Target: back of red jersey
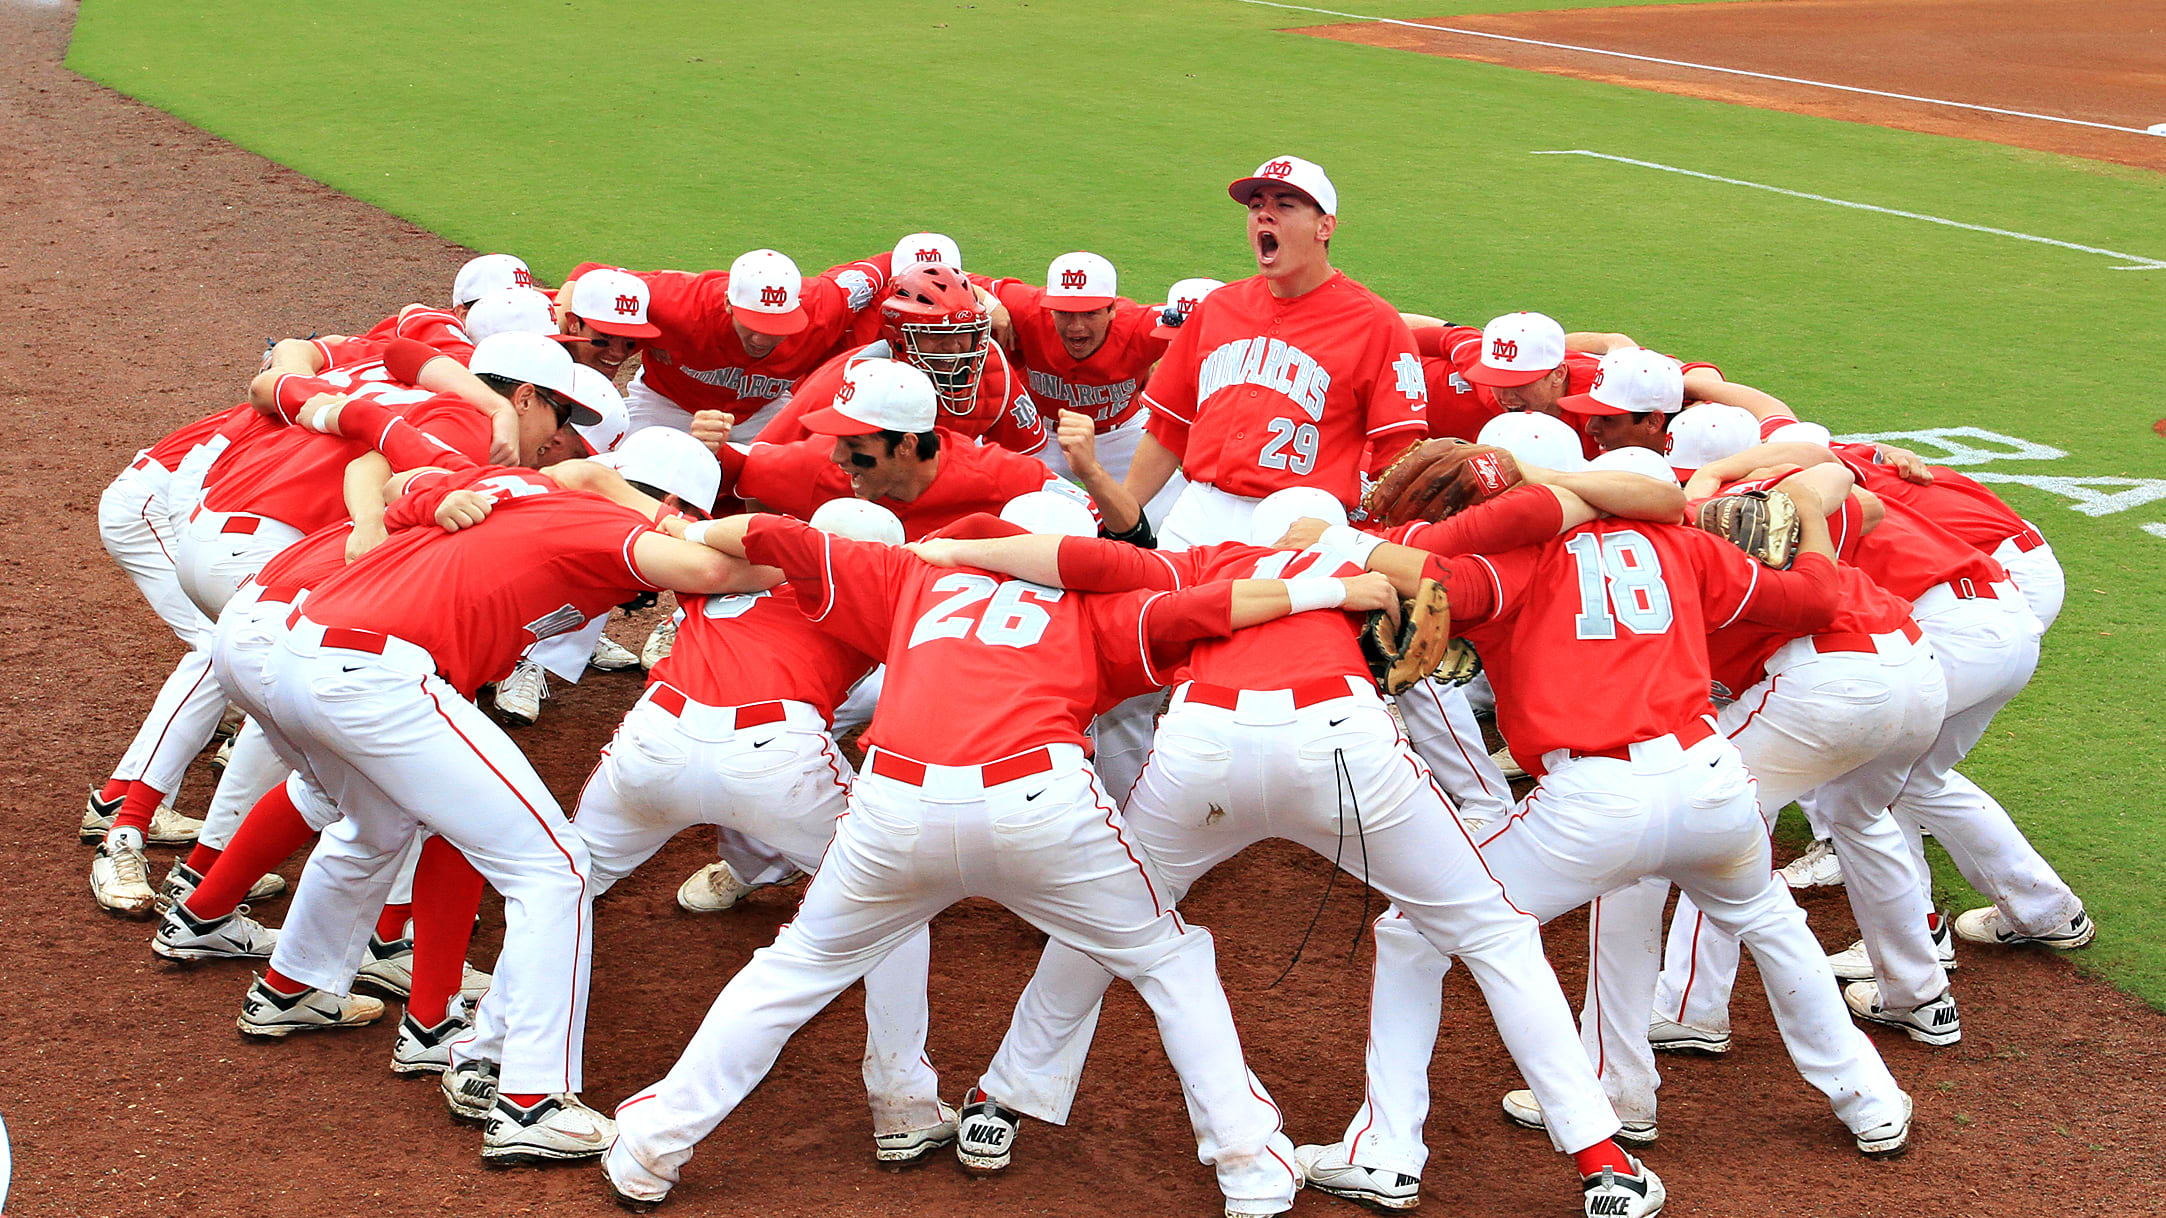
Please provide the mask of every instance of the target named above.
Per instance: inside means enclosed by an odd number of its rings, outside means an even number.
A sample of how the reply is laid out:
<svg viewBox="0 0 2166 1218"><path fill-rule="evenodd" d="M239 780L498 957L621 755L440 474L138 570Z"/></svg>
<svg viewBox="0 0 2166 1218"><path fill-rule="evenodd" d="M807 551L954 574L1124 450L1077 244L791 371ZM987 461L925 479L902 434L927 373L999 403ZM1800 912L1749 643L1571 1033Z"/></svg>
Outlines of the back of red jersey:
<svg viewBox="0 0 2166 1218"><path fill-rule="evenodd" d="M673 651L650 673L650 682L669 685L695 701L713 706L738 705L780 699L815 705L829 721L846 692L874 666L876 660L807 620L786 585L770 592L678 598L685 615Z"/></svg>
<svg viewBox="0 0 2166 1218"><path fill-rule="evenodd" d="M246 425L246 417L255 413L249 404L242 403L191 422L163 438L147 450L147 457L169 471L175 470L183 459L196 447L211 440L230 424Z"/></svg>
<svg viewBox="0 0 2166 1218"><path fill-rule="evenodd" d="M1912 602L1936 585L1967 579L1975 585L1988 585L2008 579L2005 571L1998 562L1944 528L1926 514L1902 503L1883 499L1886 513L1878 527L1841 550L1842 556L1859 567L1878 584L1906 602Z"/></svg>
<svg viewBox="0 0 2166 1218"><path fill-rule="evenodd" d="M469 477L432 474L416 479L407 494L419 494L427 482L440 481L475 490L495 500L491 514L479 524L450 534L429 525L399 530L367 557L326 580L310 595L305 612L316 623L388 633L429 650L444 678L463 695L471 698L482 684L503 676L534 642L581 628L590 619L653 585L636 567L633 545L654 527L646 517L589 493L565 491L535 471L486 466Z"/></svg>
<svg viewBox="0 0 2166 1218"><path fill-rule="evenodd" d="M464 364L470 359L474 343L456 314L448 310L412 303L380 322L360 338L379 347L398 337L426 343ZM319 344L329 355L340 349ZM349 354L343 361L334 355L334 362L352 362Z"/></svg>
<svg viewBox="0 0 2166 1218"><path fill-rule="evenodd" d="M1240 630L1225 638L1198 641L1178 677L1238 689L1282 689L1323 677L1351 675L1367 678L1369 670L1356 633L1364 615L1345 612L1303 612ZM1363 568L1335 551L1314 548L1296 552L1227 542L1166 555L1176 566L1186 566L1184 586L1215 580L1321 578L1343 578L1361 575Z"/></svg>
<svg viewBox="0 0 2166 1218"><path fill-rule="evenodd" d="M346 567L345 547L352 530L352 521L334 523L304 537L272 557L253 578L255 583L266 588L291 588L310 589L327 580Z"/></svg>
<svg viewBox="0 0 2166 1218"><path fill-rule="evenodd" d="M1835 450L1863 487L1886 501L1903 504L1983 553L1991 555L2002 542L2028 528L2020 516L1981 483L1944 467L1933 467L1935 482L1923 485L1907 481L1889 467L1873 462L1873 445L1837 445Z"/></svg>

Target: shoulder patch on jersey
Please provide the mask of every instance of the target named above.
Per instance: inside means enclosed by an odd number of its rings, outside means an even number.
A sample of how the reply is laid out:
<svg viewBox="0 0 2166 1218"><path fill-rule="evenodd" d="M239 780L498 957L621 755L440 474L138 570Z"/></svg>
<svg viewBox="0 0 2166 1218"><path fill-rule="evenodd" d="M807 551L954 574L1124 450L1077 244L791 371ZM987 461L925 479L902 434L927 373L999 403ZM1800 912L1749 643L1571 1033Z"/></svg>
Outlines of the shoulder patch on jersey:
<svg viewBox="0 0 2166 1218"><path fill-rule="evenodd" d="M860 311L869 304L874 294L874 285L870 277L862 271L853 269L840 272L835 278L835 282L845 291L849 307L853 311Z"/></svg>

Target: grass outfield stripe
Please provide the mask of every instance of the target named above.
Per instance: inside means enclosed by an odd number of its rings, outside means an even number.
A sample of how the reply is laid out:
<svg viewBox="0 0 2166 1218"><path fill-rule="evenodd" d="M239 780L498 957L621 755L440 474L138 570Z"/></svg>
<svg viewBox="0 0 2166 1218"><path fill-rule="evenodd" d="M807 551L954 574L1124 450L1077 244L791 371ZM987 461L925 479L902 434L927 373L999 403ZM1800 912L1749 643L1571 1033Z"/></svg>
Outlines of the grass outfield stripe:
<svg viewBox="0 0 2166 1218"><path fill-rule="evenodd" d="M2166 269L2166 261L2004 229L1967 223L1919 213L1846 200L1631 158L1587 150L1539 150L1529 154L1540 156L1581 156L1658 170L1714 182L1752 188L1790 197L1826 203L1841 207L1918 220L1979 233L2002 236L2071 250L2117 258L2140 265L2111 267L2112 270L2143 270Z"/></svg>
<svg viewBox="0 0 2166 1218"><path fill-rule="evenodd" d="M1474 38L1493 40L1689 69L2001 115L2141 135L2160 135L2158 131L2065 117L1847 85L1600 48L1548 41L1487 31L1352 13L1270 0L1236 0L1240 3L1378 23Z"/></svg>

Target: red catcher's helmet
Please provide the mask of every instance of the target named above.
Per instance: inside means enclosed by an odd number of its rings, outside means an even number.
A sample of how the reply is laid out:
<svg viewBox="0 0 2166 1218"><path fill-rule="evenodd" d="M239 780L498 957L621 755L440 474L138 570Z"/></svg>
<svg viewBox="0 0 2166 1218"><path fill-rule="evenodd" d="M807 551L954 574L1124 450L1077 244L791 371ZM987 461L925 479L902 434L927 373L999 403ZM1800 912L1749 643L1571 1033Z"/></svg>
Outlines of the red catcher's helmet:
<svg viewBox="0 0 2166 1218"><path fill-rule="evenodd" d="M881 334L892 354L923 370L934 382L943 411L964 417L975 412L978 386L990 344L990 316L961 272L943 264L918 264L893 277L880 304Z"/></svg>

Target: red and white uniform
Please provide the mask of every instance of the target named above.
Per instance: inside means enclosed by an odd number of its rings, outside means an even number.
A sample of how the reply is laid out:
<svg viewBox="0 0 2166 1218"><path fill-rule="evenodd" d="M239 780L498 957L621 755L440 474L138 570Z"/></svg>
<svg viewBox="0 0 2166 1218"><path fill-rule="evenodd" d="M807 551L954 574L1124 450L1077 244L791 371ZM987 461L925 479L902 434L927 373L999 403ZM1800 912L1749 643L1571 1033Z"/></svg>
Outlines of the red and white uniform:
<svg viewBox="0 0 2166 1218"><path fill-rule="evenodd" d="M1477 327L1448 325L1413 327L1413 332L1421 358L1429 399L1427 417L1429 437L1473 439L1488 421L1506 412L1489 390L1466 379L1463 371L1479 361L1483 332ZM1580 353L1567 353L1567 365L1585 364L1584 379L1591 381L1595 359Z"/></svg>
<svg viewBox="0 0 2166 1218"><path fill-rule="evenodd" d="M2051 547L2037 528L2019 515L1985 485L1946 466L1929 466L1935 481L1922 485L1905 480L1887 467L1875 463L1873 445L1837 445L1835 450L1863 487L1887 501L1903 504L1930 518L1936 524L1992 558L2004 568L2043 627L2051 628L2065 600L2065 575Z"/></svg>
<svg viewBox="0 0 2166 1218"><path fill-rule="evenodd" d="M1559 1148L1574 1152L1610 1138L1620 1126L1575 1036L1570 1009L1542 952L1538 923L1517 908L1487 869L1444 795L1394 727L1356 641L1357 615L1321 612L1295 615L1195 646L1157 733L1154 750L1122 812L1178 901L1209 869L1257 841L1277 837L1304 844L1383 892L1395 905L1385 918L1401 918L1440 953L1459 956L1474 972L1516 1066L1540 1097ZM1051 941L988 1073L987 1093L1044 1119L1065 1119L1109 975L1074 948ZM1165 554L1092 539L1061 542L1062 581L1078 588L1176 588L1220 578L1335 577L1358 574L1360 565L1331 550L1281 551L1231 543ZM1410 1147L1358 1118L1346 1134L1355 1163L1419 1176L1425 1159L1417 1132ZM1526 532L1537 537L1557 531L1556 500L1545 492Z"/></svg>
<svg viewBox="0 0 2166 1218"><path fill-rule="evenodd" d="M481 683L504 675L531 642L568 630L653 584L636 567L632 550L652 522L592 495L567 492L533 471L482 467L462 483L498 499L488 520L453 534L426 527L401 529L364 560L320 583L293 616L265 664L264 710L298 755L287 759L342 810L352 829L345 841L320 847L308 862L272 964L281 974L334 993L346 993L399 859L419 826L435 831L463 852L506 899L506 933L496 975L508 998L499 1020L482 1019L470 1039L502 1042L502 1088L509 1093L578 1091L591 940L593 883L586 848L522 753L470 700ZM392 527L423 519L459 475L423 475L386 518Z"/></svg>
<svg viewBox="0 0 2166 1218"><path fill-rule="evenodd" d="M1322 285L1294 299L1275 298L1261 275L1236 282L1207 295L1185 321L1143 394L1151 434L1177 456L1191 485L1169 515L1163 532L1170 548L1247 538L1247 521L1256 500L1288 486L1320 486L1353 510L1359 503L1365 473L1380 469L1408 442L1426 435L1426 385L1410 331L1389 304L1340 272Z"/></svg>
<svg viewBox="0 0 2166 1218"><path fill-rule="evenodd" d="M1904 1096L1844 1007L1823 952L1775 871L1752 780L1736 748L1712 724L1706 639L1711 630L1742 620L1807 631L1823 628L1833 610L1834 568L1825 558L1806 554L1788 573L1764 569L1730 544L1693 529L1603 518L1536 547L1499 555L1440 559L1436 569L1451 591L1454 627L1479 649L1497 692L1500 727L1538 785L1513 816L1481 843L1483 857L1518 907L1544 920L1596 898L1592 923L1597 952L1581 1034L1614 1106L1625 1121L1653 1120L1657 1078L1646 1034L1656 982L1664 879L1678 883L1716 925L1728 927L1753 949L1793 1061L1853 1132L1904 1118ZM1369 1063L1370 1106L1405 1102L1424 1076L1435 1025L1425 1020L1448 962L1417 936L1379 930ZM1634 673L1637 681L1588 681L1588 673ZM1419 1128L1401 1113L1387 1127Z"/></svg>
<svg viewBox="0 0 2166 1218"><path fill-rule="evenodd" d="M449 310L418 304L409 304L379 323L359 339L380 349L394 340L401 339L423 342L464 364L471 358L474 341L467 333L461 319ZM357 352L338 350L349 344L327 344L318 340L317 345L325 351L330 367L351 361Z"/></svg>
<svg viewBox="0 0 2166 1218"><path fill-rule="evenodd" d="M997 512L1008 500L1025 493L1046 489L1060 480L1038 460L1000 448L975 444L941 427L938 471L928 488L914 500L874 499L902 520L907 540L918 540L966 516L983 512ZM756 443L747 449L726 444L719 455L723 470L722 494L754 500L775 511L805 520L825 502L851 497L849 477L830 458L834 445L830 437L814 437L786 444Z"/></svg>
<svg viewBox="0 0 2166 1218"><path fill-rule="evenodd" d="M995 446L1041 459L1058 447L1049 440L1048 429L1025 387L1020 370L997 344L989 344L973 408L970 414L961 417L942 407L938 420L939 428L985 446ZM858 360L895 358L886 341L877 341L830 359L803 380L796 394L759 430L759 437L772 443L787 444L812 436L801 422L806 415L830 406L843 385L844 369Z"/></svg>
<svg viewBox="0 0 2166 1218"><path fill-rule="evenodd" d="M648 1194L667 1190L696 1146L759 1083L787 1039L895 944L964 896L989 896L1133 982L1157 1016L1166 1053L1180 1075L1204 1161L1214 1164L1229 1208L1263 1215L1288 1209L1299 1180L1275 1109L1243 1064L1238 1036L1216 978L1211 937L1174 914L1164 880L1136 849L1084 758L1084 725L1098 707L1158 682L1188 641L1230 630L1230 594L1225 585L1157 596L1091 596L970 571L936 569L895 548L835 539L794 521L761 517L746 533L747 558L784 569L807 616L848 644L886 659L890 675L867 739L869 761L795 919L727 985L670 1074L622 1103L607 1168L616 1181Z"/></svg>
<svg viewBox="0 0 2166 1218"><path fill-rule="evenodd" d="M727 297L730 272L721 270L696 273L669 271L632 272L650 288L648 319L662 334L642 344L641 369L627 386L626 403L632 430L657 424L688 430L692 414L701 410L722 410L736 417L735 433L747 441L758 438L765 424L789 397L798 381L824 363L860 313L876 299L886 273L868 260L839 265L803 281L800 299L809 323L802 332L784 337L770 352L756 360L746 351L731 320ZM575 269L574 277L604 265L589 262Z"/></svg>

